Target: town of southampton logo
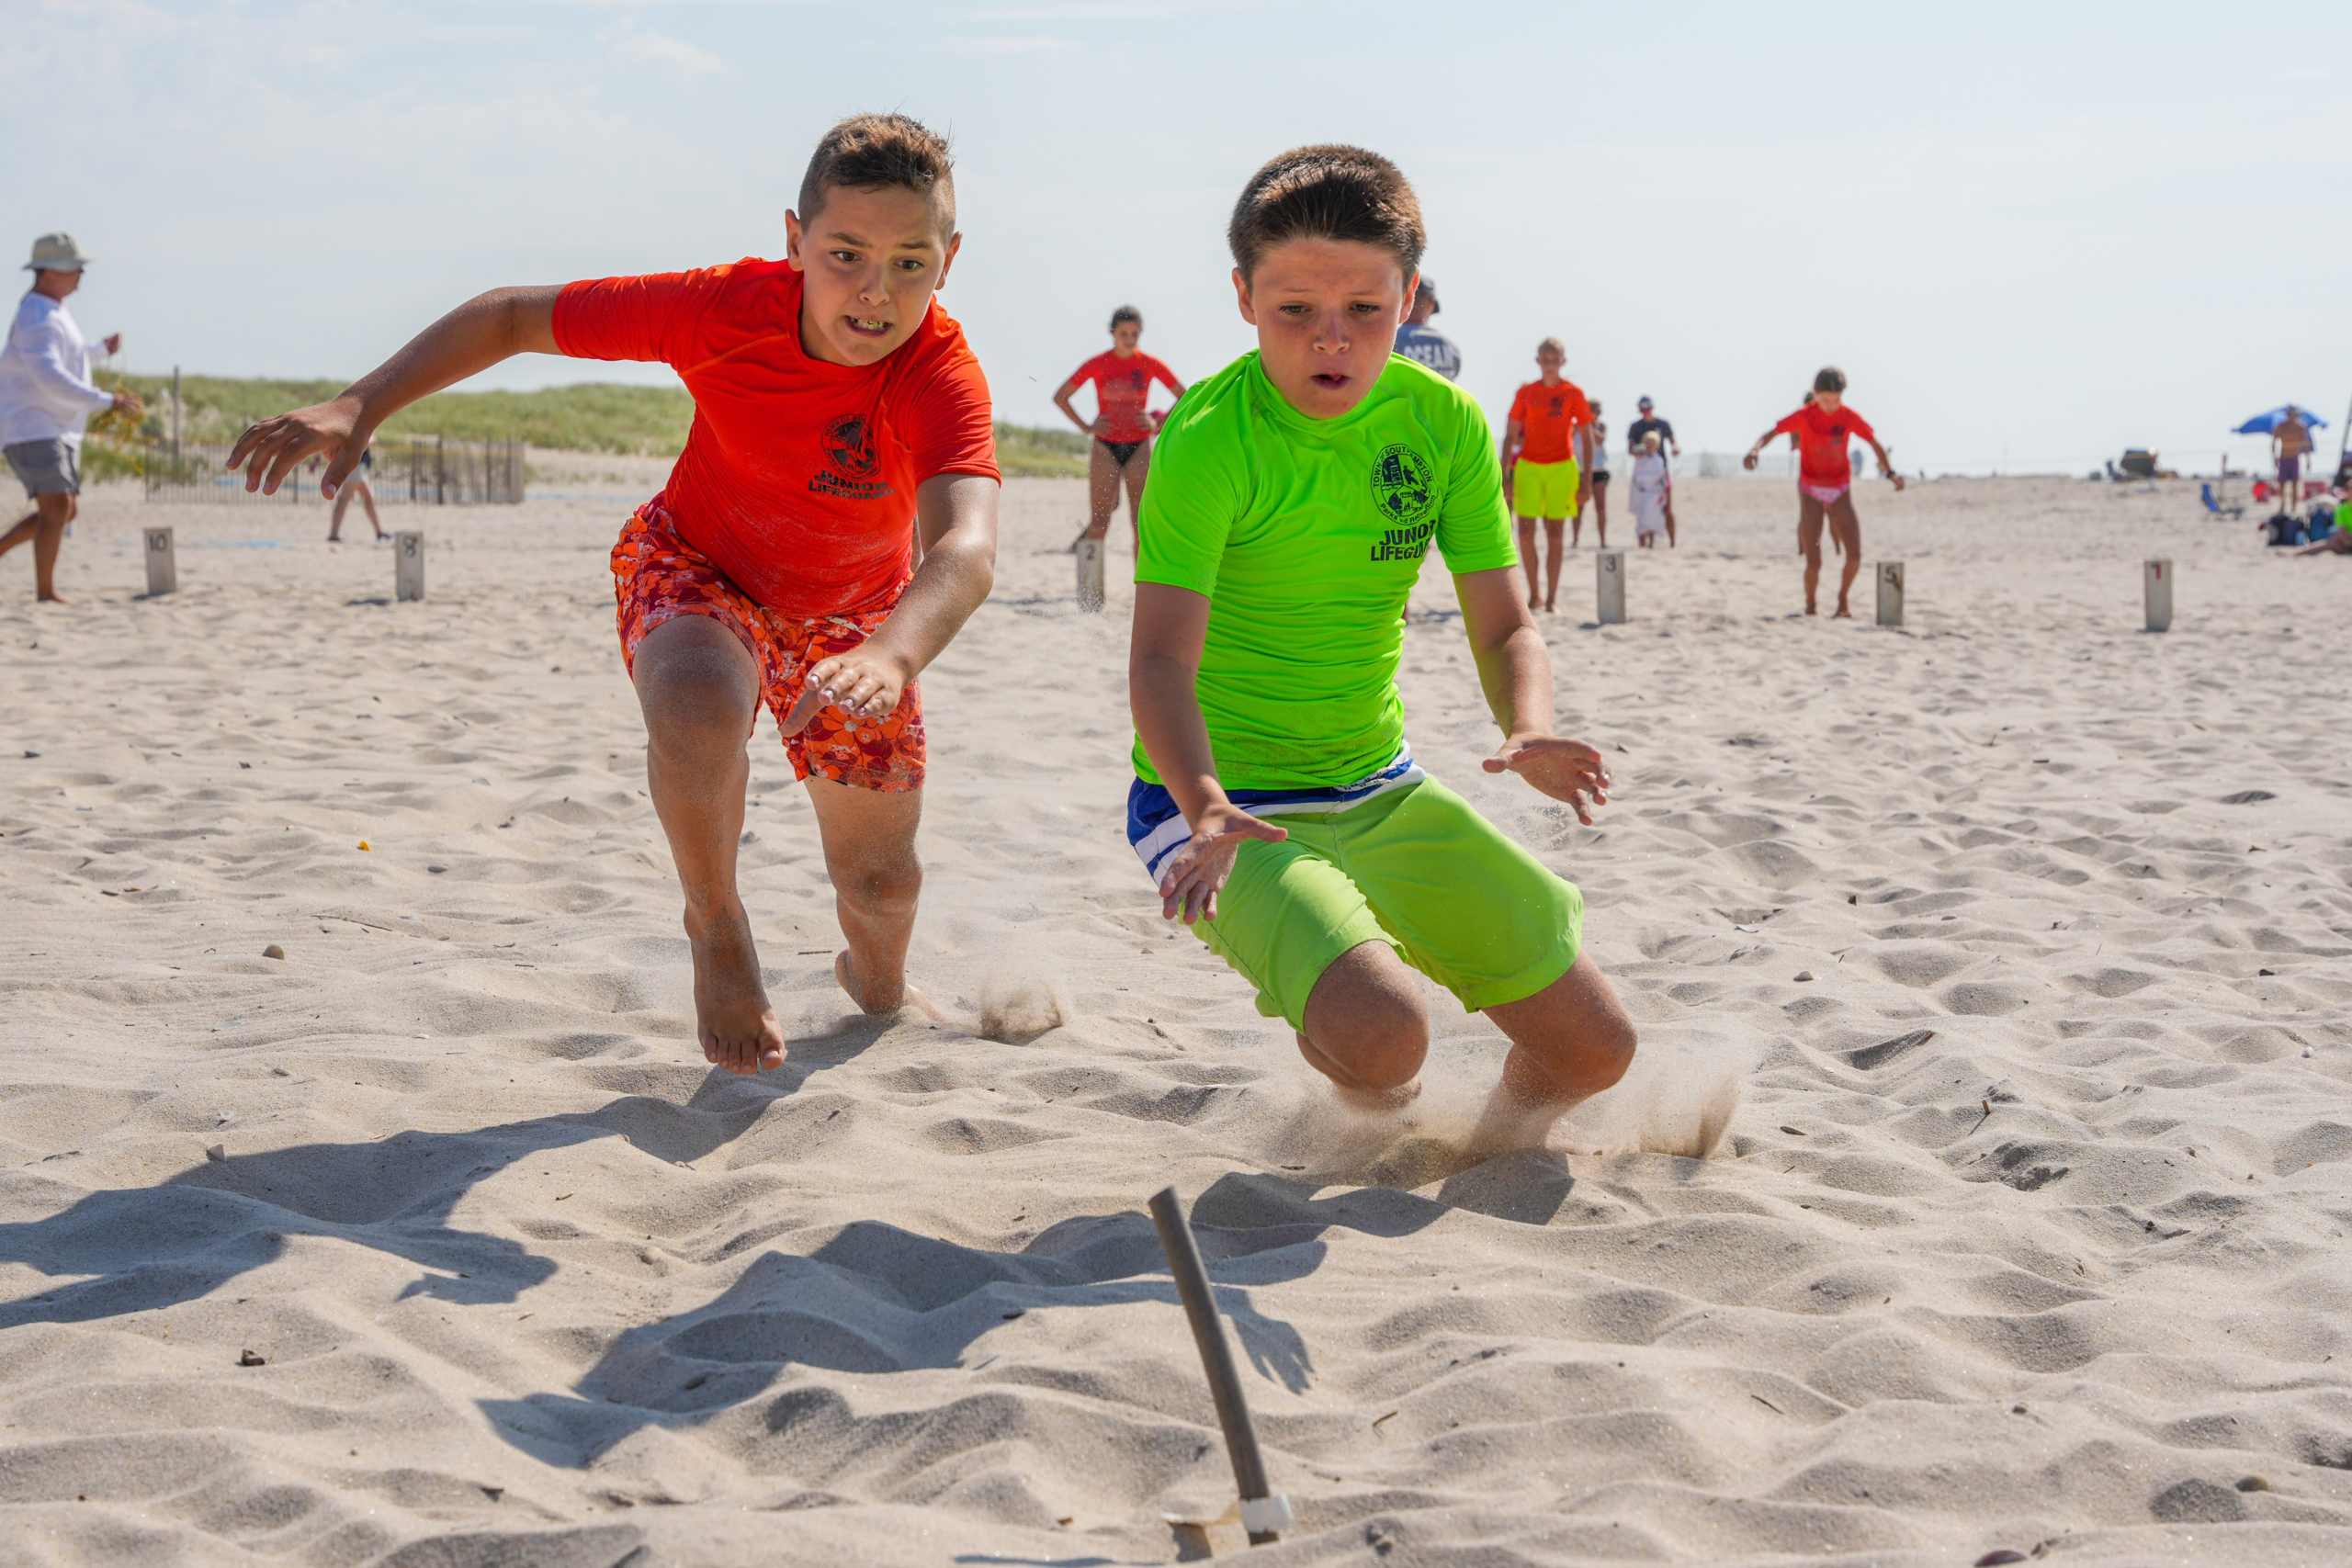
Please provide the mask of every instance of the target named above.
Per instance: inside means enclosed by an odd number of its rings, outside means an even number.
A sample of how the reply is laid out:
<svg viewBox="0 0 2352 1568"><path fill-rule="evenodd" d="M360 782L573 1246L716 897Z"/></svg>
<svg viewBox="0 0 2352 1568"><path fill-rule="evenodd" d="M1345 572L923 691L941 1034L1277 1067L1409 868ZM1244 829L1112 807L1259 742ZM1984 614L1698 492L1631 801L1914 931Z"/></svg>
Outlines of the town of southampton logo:
<svg viewBox="0 0 2352 1568"><path fill-rule="evenodd" d="M1402 443L1386 446L1378 458L1371 479L1374 498L1384 520L1392 524L1408 524L1418 519L1432 503L1431 474L1427 461Z"/></svg>

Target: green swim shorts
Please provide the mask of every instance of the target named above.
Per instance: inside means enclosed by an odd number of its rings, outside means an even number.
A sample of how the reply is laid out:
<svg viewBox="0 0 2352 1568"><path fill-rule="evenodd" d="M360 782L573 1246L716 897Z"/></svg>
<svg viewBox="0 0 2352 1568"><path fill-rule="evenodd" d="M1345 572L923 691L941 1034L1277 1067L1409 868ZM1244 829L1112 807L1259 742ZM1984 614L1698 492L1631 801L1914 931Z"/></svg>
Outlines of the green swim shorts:
<svg viewBox="0 0 2352 1568"><path fill-rule="evenodd" d="M1267 818L1289 830L1283 843L1244 842L1213 921L1195 921L1191 929L1258 990L1258 1010L1301 1029L1308 998L1324 971L1345 952L1367 941L1382 941L1473 1010L1526 998L1566 974L1579 953L1583 905L1579 892L1483 818L1464 799L1432 779L1332 814L1290 811Z"/></svg>

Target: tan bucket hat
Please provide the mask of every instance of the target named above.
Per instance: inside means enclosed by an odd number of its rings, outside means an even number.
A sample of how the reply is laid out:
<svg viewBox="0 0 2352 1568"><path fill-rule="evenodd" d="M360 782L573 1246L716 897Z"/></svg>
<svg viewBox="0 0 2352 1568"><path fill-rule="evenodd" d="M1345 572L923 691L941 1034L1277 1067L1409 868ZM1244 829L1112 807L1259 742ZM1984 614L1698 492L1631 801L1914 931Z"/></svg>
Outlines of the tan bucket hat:
<svg viewBox="0 0 2352 1568"><path fill-rule="evenodd" d="M80 271L94 259L84 253L71 233L59 231L41 235L34 241L30 259L26 265L27 270Z"/></svg>

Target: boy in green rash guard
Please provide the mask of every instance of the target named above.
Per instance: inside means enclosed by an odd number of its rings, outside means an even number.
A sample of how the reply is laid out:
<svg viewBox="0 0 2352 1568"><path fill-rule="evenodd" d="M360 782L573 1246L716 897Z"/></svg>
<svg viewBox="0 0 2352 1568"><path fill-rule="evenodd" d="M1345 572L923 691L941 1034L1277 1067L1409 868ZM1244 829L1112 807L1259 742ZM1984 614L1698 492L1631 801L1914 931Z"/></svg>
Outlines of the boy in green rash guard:
<svg viewBox="0 0 2352 1568"><path fill-rule="evenodd" d="M1261 1011L1290 1021L1306 1059L1361 1108L1399 1109L1416 1096L1430 1026L1416 968L1491 1018L1513 1043L1476 1142L1492 1149L1538 1143L1562 1111L1620 1079L1636 1046L1633 1023L1580 943L1580 895L1412 762L1396 685L1405 599L1432 543L1452 570L1485 694L1504 738L1484 769L1516 773L1589 823L1610 782L1594 748L1550 734L1554 694L1546 650L1528 613L1489 428L1469 395L1390 348L1417 280L1425 235L1415 194L1388 160L1351 146L1317 146L1283 153L1248 182L1228 228L1240 313L1258 331L1260 348L1192 388L1163 427L1142 528L1129 679L1136 739L1128 837L1161 891L1165 916L1182 920L1258 989Z"/></svg>

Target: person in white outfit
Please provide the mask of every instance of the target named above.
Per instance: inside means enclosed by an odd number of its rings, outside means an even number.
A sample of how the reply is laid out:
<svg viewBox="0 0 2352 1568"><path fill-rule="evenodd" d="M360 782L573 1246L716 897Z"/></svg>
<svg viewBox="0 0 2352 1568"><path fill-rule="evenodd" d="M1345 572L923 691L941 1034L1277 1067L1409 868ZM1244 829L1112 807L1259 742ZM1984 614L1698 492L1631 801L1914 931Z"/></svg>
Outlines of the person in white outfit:
<svg viewBox="0 0 2352 1568"><path fill-rule="evenodd" d="M1645 434L1634 457L1630 481L1630 500L1635 521L1637 547L1653 549L1656 537L1668 535L1667 511L1669 475L1667 460L1660 449L1660 435L1655 431Z"/></svg>
<svg viewBox="0 0 2352 1568"><path fill-rule="evenodd" d="M119 350L120 334L89 344L62 301L77 289L88 260L70 233L45 234L35 242L28 269L34 273L33 285L19 305L0 355L0 448L35 507L0 536L0 556L28 540L33 543L37 595L43 602L64 603L54 587L54 569L66 526L77 515L80 449L86 420L95 413L119 408L137 417L143 406L132 392L107 393L92 381L91 366Z"/></svg>

